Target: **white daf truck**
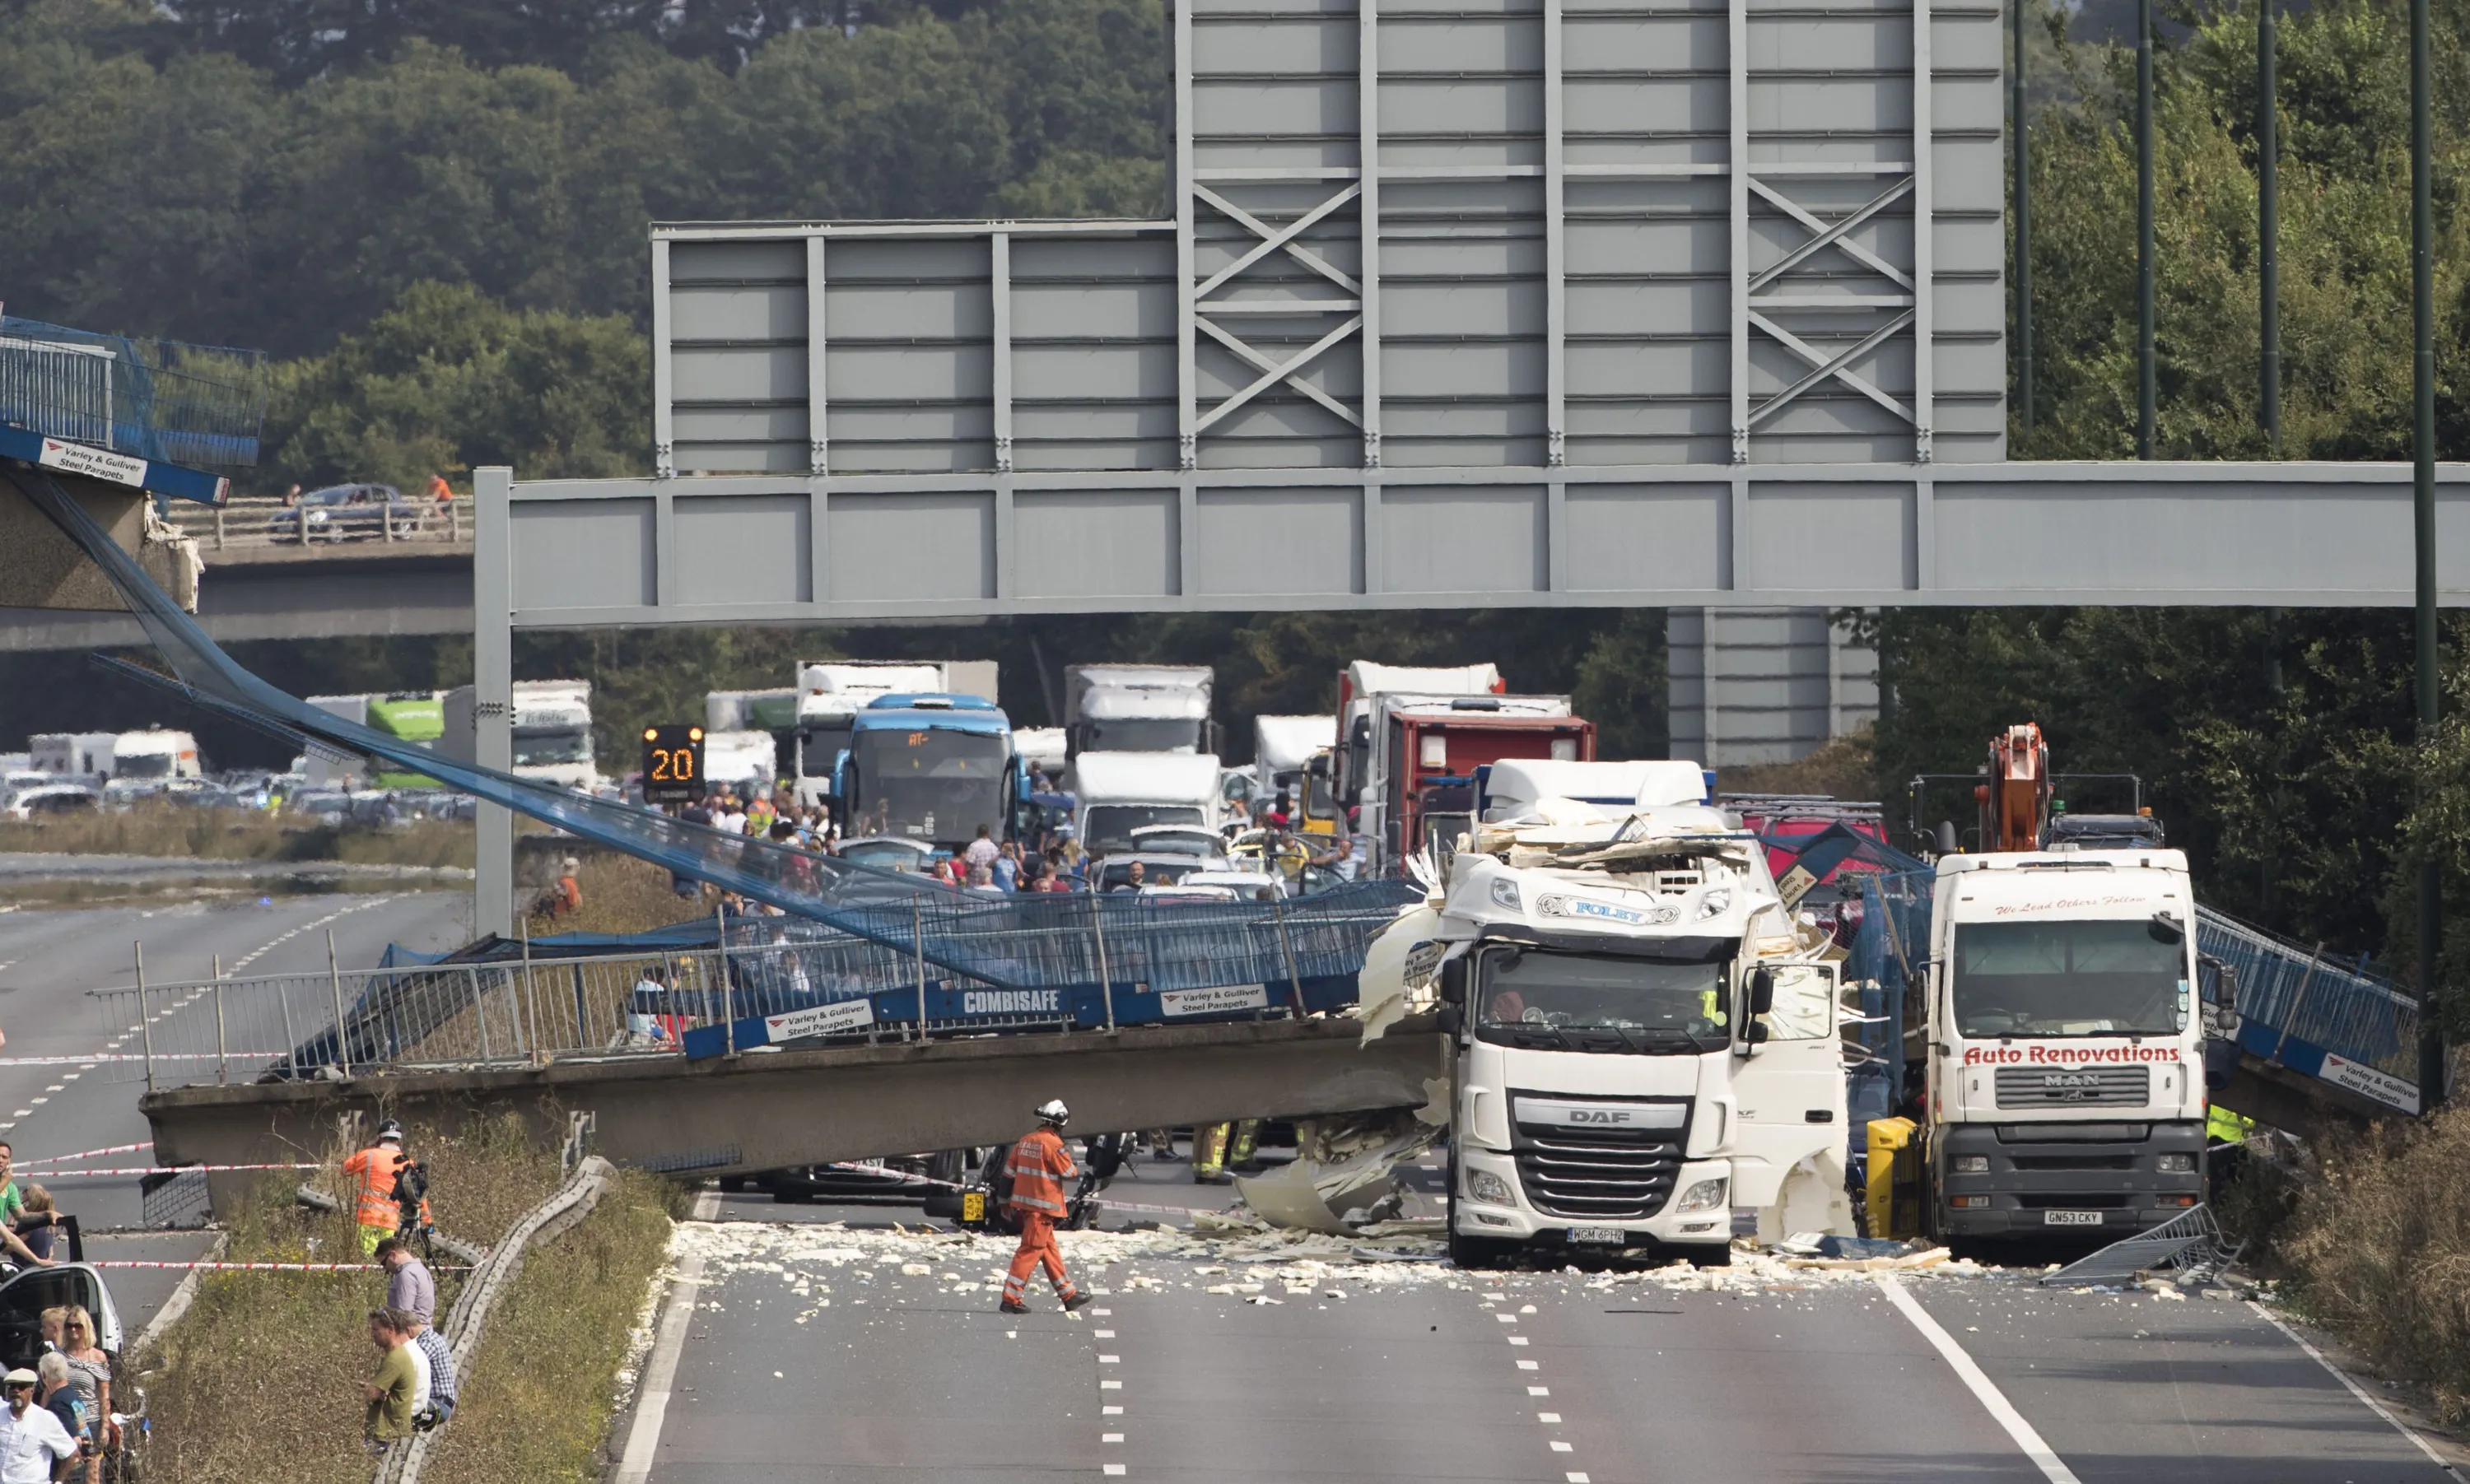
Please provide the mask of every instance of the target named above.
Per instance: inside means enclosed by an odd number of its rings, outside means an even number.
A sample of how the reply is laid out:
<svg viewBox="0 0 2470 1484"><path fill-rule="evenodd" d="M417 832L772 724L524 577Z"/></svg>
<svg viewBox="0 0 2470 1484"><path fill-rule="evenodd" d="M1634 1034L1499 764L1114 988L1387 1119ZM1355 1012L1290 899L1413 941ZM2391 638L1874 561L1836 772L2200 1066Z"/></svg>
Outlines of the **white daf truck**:
<svg viewBox="0 0 2470 1484"><path fill-rule="evenodd" d="M1494 764L1470 846L1453 856L1439 930L1441 1027L1456 1047L1449 1217L1452 1257L1463 1268L1495 1265L1528 1248L1551 1258L1650 1248L1712 1266L1728 1263L1735 1208L1774 1208L1797 1168L1822 1202L1839 1198L1847 1102L1835 1014L1837 971L1804 945L1783 907L1757 841L1703 801L1703 777L1694 763L1554 763L1527 777L1520 762Z"/></svg>
<svg viewBox="0 0 2470 1484"><path fill-rule="evenodd" d="M2106 1241L2160 1224L2202 1200L2205 1155L2205 1022L2194 939L2195 906L2185 855L2177 849L2060 849L1944 855L1937 863L1931 910L1926 1049L1927 1161L1934 1232L1954 1241L2075 1234Z"/></svg>

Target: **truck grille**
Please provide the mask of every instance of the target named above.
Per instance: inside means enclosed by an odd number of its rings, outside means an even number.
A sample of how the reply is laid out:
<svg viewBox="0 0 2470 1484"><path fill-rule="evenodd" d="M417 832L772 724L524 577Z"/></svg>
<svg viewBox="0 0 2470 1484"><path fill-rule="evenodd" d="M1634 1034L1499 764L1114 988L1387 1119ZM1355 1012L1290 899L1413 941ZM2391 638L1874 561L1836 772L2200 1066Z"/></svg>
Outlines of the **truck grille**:
<svg viewBox="0 0 2470 1484"><path fill-rule="evenodd" d="M2150 1101L2150 1067L2063 1068L2002 1067L1995 1069L1994 1096L1998 1108L2066 1108L2100 1105L2142 1105Z"/></svg>
<svg viewBox="0 0 2470 1484"><path fill-rule="evenodd" d="M1521 1123L1515 1126L1514 1152L1521 1183L1528 1201L1542 1214L1580 1220L1641 1220L1657 1215L1670 1199L1686 1148L1687 1128L1619 1129Z"/></svg>

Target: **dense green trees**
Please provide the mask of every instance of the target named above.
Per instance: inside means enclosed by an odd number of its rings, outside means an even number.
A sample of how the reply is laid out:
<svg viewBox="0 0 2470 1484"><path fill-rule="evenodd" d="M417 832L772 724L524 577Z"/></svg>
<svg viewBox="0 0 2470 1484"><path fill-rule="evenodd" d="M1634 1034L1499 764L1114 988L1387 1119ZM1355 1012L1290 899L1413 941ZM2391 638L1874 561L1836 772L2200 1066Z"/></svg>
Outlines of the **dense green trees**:
<svg viewBox="0 0 2470 1484"><path fill-rule="evenodd" d="M1162 206L1168 38L1157 0L1050 0L944 13L909 3L851 12L899 16L898 24L811 25L841 8L720 0L675 6L641 0L221 1L157 9L145 0L20 0L0 6L0 191L13 207L0 240L0 276L12 313L99 328L260 347L286 358L322 352L427 281L466 285L515 309L644 317L648 219L960 216L1037 211L1153 214ZM346 12L371 19L357 33L336 19Z"/></svg>

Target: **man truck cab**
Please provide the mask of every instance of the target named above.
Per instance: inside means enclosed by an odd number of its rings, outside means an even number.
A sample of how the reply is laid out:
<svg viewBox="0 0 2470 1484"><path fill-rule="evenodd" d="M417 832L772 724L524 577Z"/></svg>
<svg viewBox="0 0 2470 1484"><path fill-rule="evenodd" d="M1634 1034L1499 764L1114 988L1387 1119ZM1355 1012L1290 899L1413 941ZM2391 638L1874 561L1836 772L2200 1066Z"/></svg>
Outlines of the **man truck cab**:
<svg viewBox="0 0 2470 1484"><path fill-rule="evenodd" d="M1565 793L1504 801L1476 824L1469 847L1452 857L1439 932L1442 1029L1455 1047L1453 1146L1448 1221L1453 1257L1463 1267L1493 1265L1527 1249L1550 1257L1661 1249L1710 1266L1728 1262L1735 1207L1774 1207L1795 1167L1815 1160L1825 1183L1824 1156L1842 1150L1847 1111L1836 1020L1836 969L1803 948L1754 839L1699 803L1587 803ZM1554 787L1658 798L1676 791L1673 779L1620 763L1556 769Z"/></svg>

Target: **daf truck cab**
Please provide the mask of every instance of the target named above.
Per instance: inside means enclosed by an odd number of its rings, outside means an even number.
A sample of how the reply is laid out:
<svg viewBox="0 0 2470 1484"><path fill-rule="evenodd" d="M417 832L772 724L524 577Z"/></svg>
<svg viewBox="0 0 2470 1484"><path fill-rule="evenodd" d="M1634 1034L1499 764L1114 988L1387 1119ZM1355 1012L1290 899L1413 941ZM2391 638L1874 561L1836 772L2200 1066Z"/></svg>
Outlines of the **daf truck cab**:
<svg viewBox="0 0 2470 1484"><path fill-rule="evenodd" d="M878 697L854 717L851 738L835 768L833 792L849 838L896 837L919 841L945 852L967 847L983 825L994 839L1010 838L1022 794L1022 780L1007 716L992 701L973 695L896 693Z"/></svg>
<svg viewBox="0 0 2470 1484"><path fill-rule="evenodd" d="M1595 803L1536 789L1489 808L1450 866L1439 932L1441 1028L1456 1050L1448 1223L1453 1259L1465 1268L1497 1265L1527 1251L1550 1262L1648 1249L1716 1266L1728 1263L1735 1207L1773 1208L1794 1170L1841 1150L1847 1123L1833 966L1806 949L1783 910L1757 841L1703 803ZM1704 791L1694 764L1562 764L1550 788L1655 799Z"/></svg>
<svg viewBox="0 0 2470 1484"><path fill-rule="evenodd" d="M1937 862L1933 884L1926 1020L1926 1158L1934 1233L1955 1241L2076 1234L2104 1242L2167 1222L2202 1199L2206 1140L2205 1029L2193 893L2184 853L2175 849L2059 849L1946 855Z"/></svg>

